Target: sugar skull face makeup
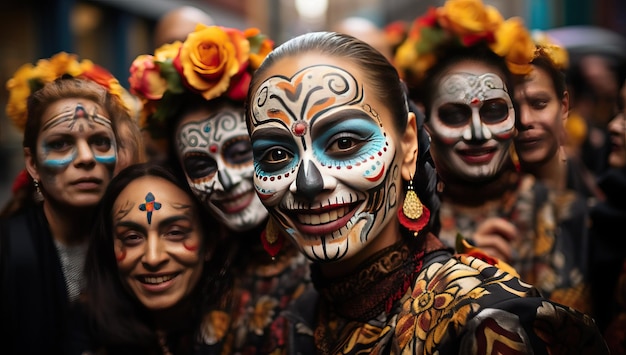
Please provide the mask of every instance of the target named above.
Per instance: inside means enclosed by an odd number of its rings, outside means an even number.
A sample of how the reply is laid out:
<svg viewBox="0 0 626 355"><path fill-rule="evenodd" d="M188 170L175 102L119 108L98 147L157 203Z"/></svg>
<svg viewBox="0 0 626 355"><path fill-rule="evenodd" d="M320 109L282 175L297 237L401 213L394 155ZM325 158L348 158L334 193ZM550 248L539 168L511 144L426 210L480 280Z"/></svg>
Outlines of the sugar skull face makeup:
<svg viewBox="0 0 626 355"><path fill-rule="evenodd" d="M190 113L183 118L179 124L176 137L179 157L191 188L210 210L215 217L233 231L245 231L254 228L266 219L268 213L261 203L253 188L252 178L253 174L252 153L251 145L244 118L243 109L226 105L212 111L206 108Z"/></svg>
<svg viewBox="0 0 626 355"><path fill-rule="evenodd" d="M46 196L64 204L77 207L95 205L100 199L112 175L116 160L116 143L111 121L103 112L102 108L93 102L83 99L64 99L51 104L43 114L40 132L37 142L37 148L36 163L31 161L29 169L34 178L39 179L46 192Z"/></svg>
<svg viewBox="0 0 626 355"><path fill-rule="evenodd" d="M437 168L441 173L459 175L463 180L480 181L490 178L500 171L509 156L509 150L515 130L515 112L503 80L480 63L459 63L442 76L433 102L427 129L432 138L432 146L433 154L436 158Z"/></svg>
<svg viewBox="0 0 626 355"><path fill-rule="evenodd" d="M400 174L396 154L397 144L391 115L381 102L370 96L364 84L348 71L331 65L312 65L288 76L275 75L263 81L252 97L250 124L255 166L254 184L263 203L305 254L314 261L335 261L349 258L365 248L395 215Z"/></svg>

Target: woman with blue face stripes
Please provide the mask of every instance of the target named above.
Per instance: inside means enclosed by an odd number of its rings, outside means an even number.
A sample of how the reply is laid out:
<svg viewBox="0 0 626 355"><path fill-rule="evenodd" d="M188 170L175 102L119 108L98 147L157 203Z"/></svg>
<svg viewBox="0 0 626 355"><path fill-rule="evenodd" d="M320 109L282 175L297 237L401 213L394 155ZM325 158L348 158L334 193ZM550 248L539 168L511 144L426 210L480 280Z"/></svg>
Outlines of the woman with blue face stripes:
<svg viewBox="0 0 626 355"><path fill-rule="evenodd" d="M4 211L0 227L0 278L2 293L2 342L10 354L23 353L68 353L67 331L73 302L79 299L83 290L83 268L88 236L91 230L93 213L113 175L117 160L116 121L130 118L120 94L122 89L116 79L103 69L88 61L79 62L74 55L60 53L49 60L40 60L36 66L23 66L7 84L11 94L6 112L16 125L24 131L23 142L25 170L15 192L22 192L24 199Z"/></svg>

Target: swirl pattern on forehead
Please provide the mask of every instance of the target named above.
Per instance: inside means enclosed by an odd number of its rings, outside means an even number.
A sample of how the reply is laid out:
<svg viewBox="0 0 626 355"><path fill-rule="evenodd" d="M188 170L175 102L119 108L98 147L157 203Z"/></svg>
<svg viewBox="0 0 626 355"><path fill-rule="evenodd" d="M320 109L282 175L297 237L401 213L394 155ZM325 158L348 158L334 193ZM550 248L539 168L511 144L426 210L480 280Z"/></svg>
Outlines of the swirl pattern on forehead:
<svg viewBox="0 0 626 355"><path fill-rule="evenodd" d="M312 124L319 116L331 109L341 106L351 105L362 101L363 95L363 88L351 74L340 68L328 65L317 65L302 69L290 78L279 76L271 77L262 84L253 96L252 105L252 125L256 127L262 123L277 122L286 127L290 127L291 123L301 120L307 120Z"/></svg>
<svg viewBox="0 0 626 355"><path fill-rule="evenodd" d="M205 119L189 122L182 125L179 130L178 139L178 150L183 151L193 148L201 148L204 152L204 148L208 147L210 143L220 143L223 139L223 135L227 134L230 138L230 133L241 130L242 134L246 134L245 123L243 111L236 110L224 110L210 116Z"/></svg>
<svg viewBox="0 0 626 355"><path fill-rule="evenodd" d="M457 73L451 75L442 82L441 89L444 94L455 96L460 100L468 104L472 103L476 99L484 102L488 97L487 92L491 90L500 90L507 92L506 88L501 78L493 73L488 73L480 75L476 75L468 73Z"/></svg>

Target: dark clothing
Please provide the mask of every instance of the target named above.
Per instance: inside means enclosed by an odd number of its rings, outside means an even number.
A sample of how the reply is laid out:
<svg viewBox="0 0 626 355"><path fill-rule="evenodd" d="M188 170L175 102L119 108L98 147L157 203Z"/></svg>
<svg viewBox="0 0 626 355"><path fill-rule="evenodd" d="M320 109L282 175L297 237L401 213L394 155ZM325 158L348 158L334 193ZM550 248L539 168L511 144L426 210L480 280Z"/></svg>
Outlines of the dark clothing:
<svg viewBox="0 0 626 355"><path fill-rule="evenodd" d="M57 252L43 209L39 206L4 220L0 222L0 289L2 313L1 319L2 327L0 334L3 354L67 354L67 349L65 344L69 303L64 277Z"/></svg>
<svg viewBox="0 0 626 355"><path fill-rule="evenodd" d="M606 199L600 202L593 207L590 214L592 224L590 229L591 275L594 304L594 313L600 329L604 329L620 310L615 299L615 290L622 265L626 257L626 239L623 232L626 219L626 170L610 169L598 179L598 186L606 194Z"/></svg>

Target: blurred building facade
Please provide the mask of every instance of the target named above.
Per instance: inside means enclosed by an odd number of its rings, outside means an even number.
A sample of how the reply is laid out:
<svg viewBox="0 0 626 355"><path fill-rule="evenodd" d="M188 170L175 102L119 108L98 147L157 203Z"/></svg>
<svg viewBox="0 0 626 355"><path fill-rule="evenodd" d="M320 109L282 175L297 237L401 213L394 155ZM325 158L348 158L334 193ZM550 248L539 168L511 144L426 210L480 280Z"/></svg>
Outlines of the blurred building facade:
<svg viewBox="0 0 626 355"><path fill-rule="evenodd" d="M381 26L397 20L410 21L431 6L441 5L444 0L193 0L189 1L171 0L5 0L0 3L0 82L5 83L19 66L61 51L73 52L84 58L88 58L110 70L126 86L130 63L139 54L152 52L152 32L157 21L164 13L178 6L191 5L206 11L220 25L242 28L257 27L269 35L278 43L305 32L326 29L343 18L351 16L366 17ZM626 2L622 0L482 0L499 8L505 17L522 16L530 28L543 29L569 25L595 25L608 28L626 36ZM13 178L23 166L20 134L8 123L4 110L0 110L0 205L8 199ZM0 91L0 106L5 107L9 94L4 89Z"/></svg>

